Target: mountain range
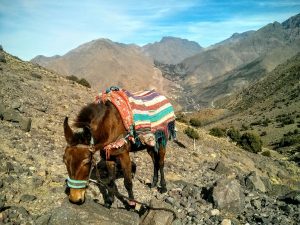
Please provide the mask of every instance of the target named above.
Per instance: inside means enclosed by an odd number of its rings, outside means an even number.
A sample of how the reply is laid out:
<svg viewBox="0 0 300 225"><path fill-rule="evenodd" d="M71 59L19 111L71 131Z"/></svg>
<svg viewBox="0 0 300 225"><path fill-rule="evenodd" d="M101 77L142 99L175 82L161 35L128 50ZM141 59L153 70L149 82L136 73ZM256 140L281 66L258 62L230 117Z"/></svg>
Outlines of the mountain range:
<svg viewBox="0 0 300 225"><path fill-rule="evenodd" d="M165 37L160 41L140 47L136 45L128 45L114 42L107 39L98 39L82 45L61 56L46 57L42 56L35 57L32 61L62 74L73 75L87 79L94 88L102 89L112 85L117 85L130 90L136 90L154 88L166 94L181 106L177 109L188 110L193 110L214 105L215 101L239 91L253 82L262 78L265 73L269 72L281 63L290 58L300 51L300 13L281 23L275 22L269 24L256 31L248 31L240 34L236 33L229 38L204 49L198 43L184 39L171 37Z"/></svg>

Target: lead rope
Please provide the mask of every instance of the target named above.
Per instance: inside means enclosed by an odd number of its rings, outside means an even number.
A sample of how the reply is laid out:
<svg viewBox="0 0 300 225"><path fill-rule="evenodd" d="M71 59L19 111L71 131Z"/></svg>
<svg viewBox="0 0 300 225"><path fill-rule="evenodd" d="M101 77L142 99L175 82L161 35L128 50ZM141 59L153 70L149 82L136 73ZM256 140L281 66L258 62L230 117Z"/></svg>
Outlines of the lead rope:
<svg viewBox="0 0 300 225"><path fill-rule="evenodd" d="M117 190L114 189L113 192L116 196L119 196L124 198L128 200L144 206L145 207L152 210L161 210L171 212L173 215L174 216L173 221L177 219L177 215L175 211L171 209L163 207L153 207L146 203L141 202L134 199L130 199L130 198L122 194ZM109 189L109 188L105 183L101 181L100 176L100 174L96 166L96 164L95 160L92 160L92 165L91 171L93 167L94 167L96 171L96 179L98 180L89 179L89 181L96 184L105 187L108 191Z"/></svg>

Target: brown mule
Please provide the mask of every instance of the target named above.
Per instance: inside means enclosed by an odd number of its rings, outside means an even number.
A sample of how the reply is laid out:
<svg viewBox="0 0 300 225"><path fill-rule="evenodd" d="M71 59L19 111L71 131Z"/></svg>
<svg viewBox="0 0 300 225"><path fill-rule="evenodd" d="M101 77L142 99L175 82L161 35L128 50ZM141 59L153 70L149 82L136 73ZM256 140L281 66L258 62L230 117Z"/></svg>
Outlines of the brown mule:
<svg viewBox="0 0 300 225"><path fill-rule="evenodd" d="M160 150L156 152L154 147L144 145L137 147L129 141L119 148L110 152L109 158L107 158L107 154L104 150L107 145L125 137L127 132L122 122L122 119L116 107L110 102L102 103L92 103L82 108L76 119L75 126L84 130L81 135L76 134L71 130L66 117L64 124L64 133L68 145L65 150L64 159L69 176L68 181L68 185L70 188L70 193L69 198L72 203L83 203L85 198L85 192L88 180L91 172L92 162L92 156L96 150L100 150L100 154L102 159L106 160L106 165L109 179L107 185L109 188L108 193L104 190L100 190L104 196L105 205L109 207L112 203L117 192L117 188L115 184L116 174L116 161L120 162L124 178L124 185L128 193L129 199L134 199L132 180L132 165L129 153L131 151L136 151L146 149L153 161L154 169L153 181L150 187L156 187L158 180L158 171L160 171L160 192L167 192L164 174L164 162L166 149L159 137L156 141ZM90 148L90 144L91 136L95 145L94 149ZM116 196L125 204L128 203L120 196Z"/></svg>

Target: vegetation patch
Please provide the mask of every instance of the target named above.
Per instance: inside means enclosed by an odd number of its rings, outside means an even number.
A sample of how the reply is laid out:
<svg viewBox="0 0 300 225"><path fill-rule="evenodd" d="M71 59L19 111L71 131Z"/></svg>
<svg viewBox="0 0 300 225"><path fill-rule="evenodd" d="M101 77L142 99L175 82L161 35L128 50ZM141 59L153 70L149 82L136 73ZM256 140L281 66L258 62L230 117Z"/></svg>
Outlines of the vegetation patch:
<svg viewBox="0 0 300 225"><path fill-rule="evenodd" d="M189 137L193 139L199 139L199 135L197 131L193 128L191 127L187 127L184 131L185 134Z"/></svg>
<svg viewBox="0 0 300 225"><path fill-rule="evenodd" d="M202 124L201 120L200 120L196 118L191 118L190 120L190 124L195 127L200 127Z"/></svg>
<svg viewBox="0 0 300 225"><path fill-rule="evenodd" d="M86 87L91 88L91 86L87 80L83 78L79 79L77 76L73 75L69 76L67 76L65 77L69 80L71 80L81 85Z"/></svg>
<svg viewBox="0 0 300 225"><path fill-rule="evenodd" d="M241 136L240 132L236 129L232 127L233 128L231 128L227 131L227 135L231 140L235 142L239 142L241 138Z"/></svg>
<svg viewBox="0 0 300 225"><path fill-rule="evenodd" d="M220 137L226 137L226 130L218 127L215 127L211 129L210 130L209 134L213 136Z"/></svg>
<svg viewBox="0 0 300 225"><path fill-rule="evenodd" d="M245 132L241 137L240 141L238 143L242 148L250 152L257 153L261 151L262 149L262 141L258 135L251 133Z"/></svg>

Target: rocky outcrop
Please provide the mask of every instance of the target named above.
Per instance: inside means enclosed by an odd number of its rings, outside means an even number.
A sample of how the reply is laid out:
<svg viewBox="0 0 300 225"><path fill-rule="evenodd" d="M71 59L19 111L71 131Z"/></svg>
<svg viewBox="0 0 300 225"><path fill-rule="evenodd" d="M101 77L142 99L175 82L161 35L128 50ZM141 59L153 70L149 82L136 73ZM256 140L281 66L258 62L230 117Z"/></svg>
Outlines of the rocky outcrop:
<svg viewBox="0 0 300 225"><path fill-rule="evenodd" d="M213 193L212 195L215 207L219 208L220 209L225 209L229 211L236 212L241 211L244 207L245 201L245 197L242 189L240 184L237 180L233 179L223 179L225 180L220 180L213 189Z"/></svg>
<svg viewBox="0 0 300 225"><path fill-rule="evenodd" d="M54 209L50 212L43 216L37 219L37 224L40 225L44 224L47 225L59 225L63 224L78 225L94 225L98 224L109 225L113 224L120 225L139 225L139 217L137 213L131 212L126 210L118 209L108 209L101 205L92 201L93 200L88 200L82 205L76 205L69 202L67 198L66 198L60 207Z"/></svg>

